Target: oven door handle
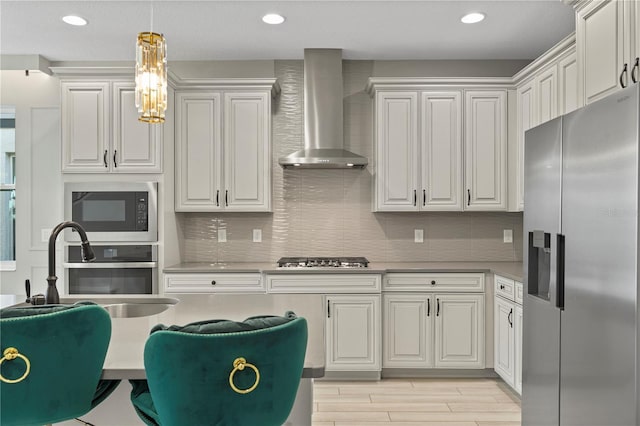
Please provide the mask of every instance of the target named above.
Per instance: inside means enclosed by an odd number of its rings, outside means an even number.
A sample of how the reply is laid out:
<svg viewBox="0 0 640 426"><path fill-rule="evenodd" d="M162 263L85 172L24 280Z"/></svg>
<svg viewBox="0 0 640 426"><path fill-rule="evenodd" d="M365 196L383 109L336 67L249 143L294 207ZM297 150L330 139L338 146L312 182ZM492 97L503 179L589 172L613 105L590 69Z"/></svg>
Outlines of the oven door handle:
<svg viewBox="0 0 640 426"><path fill-rule="evenodd" d="M76 269L106 269L129 268L157 268L157 262L125 262L103 263L104 262L92 263L89 262L85 263L74 263L67 262L63 263L63 268Z"/></svg>

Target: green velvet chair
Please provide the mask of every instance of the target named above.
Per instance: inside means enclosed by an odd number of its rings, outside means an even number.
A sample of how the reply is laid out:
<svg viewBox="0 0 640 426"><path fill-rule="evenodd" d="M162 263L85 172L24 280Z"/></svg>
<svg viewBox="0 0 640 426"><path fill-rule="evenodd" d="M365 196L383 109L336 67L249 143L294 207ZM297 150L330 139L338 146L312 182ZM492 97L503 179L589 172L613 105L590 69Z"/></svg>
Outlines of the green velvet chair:
<svg viewBox="0 0 640 426"><path fill-rule="evenodd" d="M284 317L276 316L253 317L241 322L222 320L205 321L184 326L155 327L145 345L144 360L147 380L133 381L132 401L141 419L148 425L177 426L189 425L276 426L285 422L293 406L302 373L307 343L307 321L288 311Z"/></svg>
<svg viewBox="0 0 640 426"><path fill-rule="evenodd" d="M0 422L1 426L20 425L40 425L58 422L84 415L108 396L120 381L99 381L111 334L111 320L105 309L95 304L82 303L74 305L56 305L18 308L12 307L0 310L0 373Z"/></svg>

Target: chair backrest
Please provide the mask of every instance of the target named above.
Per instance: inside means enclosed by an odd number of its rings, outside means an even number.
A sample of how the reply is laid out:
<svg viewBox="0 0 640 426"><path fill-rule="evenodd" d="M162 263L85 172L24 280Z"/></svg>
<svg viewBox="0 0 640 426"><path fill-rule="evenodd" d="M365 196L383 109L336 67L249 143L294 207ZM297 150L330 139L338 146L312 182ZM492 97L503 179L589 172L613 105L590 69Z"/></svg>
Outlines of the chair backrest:
<svg viewBox="0 0 640 426"><path fill-rule="evenodd" d="M151 334L145 346L145 366L148 384L156 411L163 426L194 425L213 425L256 426L281 425L286 421L294 402L301 377L307 344L307 324L305 318L296 318L283 324L255 330L214 334L195 334L176 331L158 331ZM235 386L241 392L251 388L256 383L257 373L249 364L243 369L237 364L234 372L234 361L241 357L256 368L260 377L256 388L246 393L239 393L231 387Z"/></svg>
<svg viewBox="0 0 640 426"><path fill-rule="evenodd" d="M49 306L29 308L6 308L0 312L0 356L4 355L0 368L3 379L0 383L0 424L4 426L13 425L39 425L67 420L86 414L92 407L92 403L101 374L111 334L111 320L105 309L97 305L73 305L69 306ZM11 355L7 348L15 348L19 355ZM8 383L4 380L14 381L18 383Z"/></svg>

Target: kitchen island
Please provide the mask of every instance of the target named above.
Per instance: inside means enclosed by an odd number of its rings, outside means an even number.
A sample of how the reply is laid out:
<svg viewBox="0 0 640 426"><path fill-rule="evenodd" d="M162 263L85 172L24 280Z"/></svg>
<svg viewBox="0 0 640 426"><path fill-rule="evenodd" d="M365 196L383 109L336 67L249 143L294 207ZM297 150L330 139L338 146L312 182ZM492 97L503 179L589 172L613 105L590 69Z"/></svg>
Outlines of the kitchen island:
<svg viewBox="0 0 640 426"><path fill-rule="evenodd" d="M175 324L182 325L192 322L210 319L228 319L240 321L254 315L282 315L288 310L294 311L298 316L306 318L308 325L308 341L303 374L294 407L286 425L311 425L311 416L313 409L313 378L324 376L324 320L320 295L229 294L200 294L173 295L179 302L157 315L134 318L113 318L111 339L104 365L103 379L120 379L124 380L111 396L82 419L93 424L120 426L143 424L136 415L129 399L130 386L126 379L145 379L143 355L145 343L152 327L158 324L170 325ZM123 298L132 301L139 299L147 300L155 296L123 296ZM95 301L113 299L112 295L90 297ZM86 300L87 297L67 297L63 298L65 302L73 300ZM60 424L75 425L79 423L69 421ZM167 299L158 295L158 299Z"/></svg>

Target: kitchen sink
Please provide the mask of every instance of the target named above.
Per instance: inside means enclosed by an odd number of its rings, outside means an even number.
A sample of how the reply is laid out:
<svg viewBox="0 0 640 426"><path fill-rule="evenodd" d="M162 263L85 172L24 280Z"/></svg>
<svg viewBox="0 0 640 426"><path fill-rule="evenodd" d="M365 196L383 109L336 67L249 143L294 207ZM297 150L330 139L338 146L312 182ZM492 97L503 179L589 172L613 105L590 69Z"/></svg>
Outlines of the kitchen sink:
<svg viewBox="0 0 640 426"><path fill-rule="evenodd" d="M169 303L115 303L117 304L104 305L104 307L112 318L129 318L142 317L159 314L174 305Z"/></svg>
<svg viewBox="0 0 640 426"><path fill-rule="evenodd" d="M137 296L107 297L100 296L94 297L67 297L60 298L60 304L72 304L81 301L86 300L94 302L104 307L112 318L133 318L149 316L158 314L177 304L179 300L175 298L161 297L141 297Z"/></svg>

